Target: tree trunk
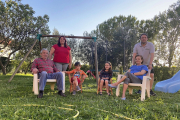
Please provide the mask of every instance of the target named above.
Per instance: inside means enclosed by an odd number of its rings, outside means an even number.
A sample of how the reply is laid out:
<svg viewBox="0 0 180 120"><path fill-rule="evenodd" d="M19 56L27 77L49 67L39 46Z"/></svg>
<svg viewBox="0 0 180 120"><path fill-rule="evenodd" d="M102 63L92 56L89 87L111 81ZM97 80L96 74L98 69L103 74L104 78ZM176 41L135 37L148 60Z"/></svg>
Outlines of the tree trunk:
<svg viewBox="0 0 180 120"><path fill-rule="evenodd" d="M6 76L6 66L3 65L1 57L0 58L0 65L4 76L5 74Z"/></svg>
<svg viewBox="0 0 180 120"><path fill-rule="evenodd" d="M1 65L2 69L3 75L6 75L6 70L5 66L2 67Z"/></svg>

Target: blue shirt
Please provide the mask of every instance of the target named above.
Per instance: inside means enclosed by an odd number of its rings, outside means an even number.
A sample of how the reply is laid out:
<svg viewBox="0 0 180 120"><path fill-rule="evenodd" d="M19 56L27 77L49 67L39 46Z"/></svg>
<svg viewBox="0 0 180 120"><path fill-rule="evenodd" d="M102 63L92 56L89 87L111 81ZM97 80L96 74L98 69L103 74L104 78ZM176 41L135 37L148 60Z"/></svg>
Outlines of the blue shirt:
<svg viewBox="0 0 180 120"><path fill-rule="evenodd" d="M131 69L130 73L134 73L141 72L143 70L147 71L146 72L145 74L136 76L137 77L141 79L142 80L144 75L145 77L148 71L148 69L146 65L142 65L136 66L138 65L134 65L129 68Z"/></svg>

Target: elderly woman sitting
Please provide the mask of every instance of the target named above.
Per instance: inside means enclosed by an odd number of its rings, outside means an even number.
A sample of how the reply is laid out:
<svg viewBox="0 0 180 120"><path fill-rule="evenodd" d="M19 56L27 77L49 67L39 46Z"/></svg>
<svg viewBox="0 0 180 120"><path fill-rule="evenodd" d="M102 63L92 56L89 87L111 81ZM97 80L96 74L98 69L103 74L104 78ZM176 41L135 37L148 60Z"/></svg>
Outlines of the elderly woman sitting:
<svg viewBox="0 0 180 120"><path fill-rule="evenodd" d="M129 82L130 83L142 83L143 77L144 75L145 77L148 71L148 69L146 65L142 65L143 61L143 57L140 55L136 55L135 57L135 61L136 65L131 66L130 68L121 79L117 82L112 84L108 84L109 86L113 88L117 88L117 85L124 81L123 90L122 98L120 99L124 100L126 99L125 94L126 91L128 87Z"/></svg>

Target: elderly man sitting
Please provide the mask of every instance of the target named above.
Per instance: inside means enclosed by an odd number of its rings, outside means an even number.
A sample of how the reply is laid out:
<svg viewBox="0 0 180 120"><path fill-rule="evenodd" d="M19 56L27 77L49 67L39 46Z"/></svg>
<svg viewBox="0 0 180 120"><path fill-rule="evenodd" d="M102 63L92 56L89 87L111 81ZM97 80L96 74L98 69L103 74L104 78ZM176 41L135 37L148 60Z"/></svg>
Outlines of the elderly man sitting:
<svg viewBox="0 0 180 120"><path fill-rule="evenodd" d="M35 59L32 65L31 70L33 73L34 74L38 73L39 77L40 75L39 88L39 95L36 97L41 98L43 97L44 86L45 87L47 79L56 79L57 81L57 85L59 92L57 93L61 96L65 97L65 95L66 94L62 93L63 87L63 75L55 66L52 60L48 59L48 55L49 53L47 49L43 48L40 53L41 57L42 58L39 58Z"/></svg>

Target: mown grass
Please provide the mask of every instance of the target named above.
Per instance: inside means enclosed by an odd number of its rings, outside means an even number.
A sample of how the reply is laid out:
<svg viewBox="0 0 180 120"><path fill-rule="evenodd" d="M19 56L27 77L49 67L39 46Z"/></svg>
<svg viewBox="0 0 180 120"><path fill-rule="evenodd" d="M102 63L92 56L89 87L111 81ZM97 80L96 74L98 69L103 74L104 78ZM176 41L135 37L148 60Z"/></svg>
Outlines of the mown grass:
<svg viewBox="0 0 180 120"><path fill-rule="evenodd" d="M134 94L129 96L127 90L126 96L127 100L123 101L118 97L115 96L115 90L113 91L114 95L108 96L104 91L102 96L96 94L96 82L93 80L86 80L83 85L83 93L78 93L73 97L69 92L69 83L67 78L66 81L66 93L67 97L62 97L57 94L58 90L52 91L50 90L50 86L45 86L45 93L43 98L39 99L33 94L32 89L32 75L16 75L12 81L9 84L8 81L11 75L5 75L7 76L0 75L0 119L49 119L53 120L60 119L70 119L85 120L83 119L92 120L101 120L105 119L107 120L132 119L155 120L175 120L180 119L180 91L174 94L170 94L166 93L156 92L157 96L149 98L142 102L140 100L140 95ZM75 118L73 118L77 113L79 111L79 115ZM122 88L120 94L122 94Z"/></svg>

